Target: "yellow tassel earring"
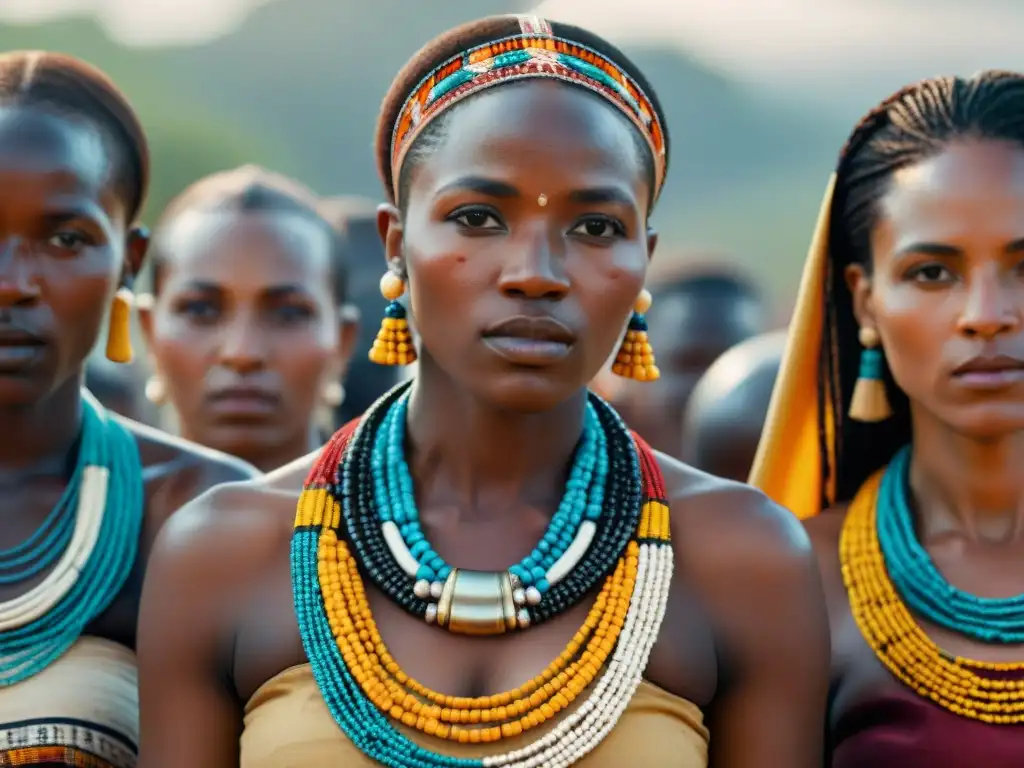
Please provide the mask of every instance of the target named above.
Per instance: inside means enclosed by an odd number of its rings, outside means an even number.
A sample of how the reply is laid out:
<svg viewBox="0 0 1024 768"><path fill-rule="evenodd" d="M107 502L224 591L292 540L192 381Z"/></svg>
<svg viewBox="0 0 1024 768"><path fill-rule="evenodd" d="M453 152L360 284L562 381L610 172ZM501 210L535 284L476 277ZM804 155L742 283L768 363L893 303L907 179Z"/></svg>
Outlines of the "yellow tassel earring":
<svg viewBox="0 0 1024 768"><path fill-rule="evenodd" d="M134 297L131 287L130 281L126 280L124 285L120 287L114 297L110 311L108 333L106 348L106 357L111 361L117 363L128 363L132 361L133 355L131 340L131 309Z"/></svg>
<svg viewBox="0 0 1024 768"><path fill-rule="evenodd" d="M863 348L861 353L859 374L854 387L848 412L850 418L857 421L871 423L884 421L893 414L886 392L883 371L884 360L882 352L879 348L880 340L878 333L873 328L862 327L859 332L859 341Z"/></svg>
<svg viewBox="0 0 1024 768"><path fill-rule="evenodd" d="M385 310L385 316L368 356L372 362L383 365L408 365L415 361L417 357L409 329L405 308L398 300L405 292L405 281L398 275L389 271L381 278L380 291L389 302Z"/></svg>
<svg viewBox="0 0 1024 768"><path fill-rule="evenodd" d="M652 295L644 288L636 299L626 333L612 368L613 373L623 377L641 381L653 381L660 378L660 372L656 365L652 348L649 342L647 324L644 316L652 304Z"/></svg>

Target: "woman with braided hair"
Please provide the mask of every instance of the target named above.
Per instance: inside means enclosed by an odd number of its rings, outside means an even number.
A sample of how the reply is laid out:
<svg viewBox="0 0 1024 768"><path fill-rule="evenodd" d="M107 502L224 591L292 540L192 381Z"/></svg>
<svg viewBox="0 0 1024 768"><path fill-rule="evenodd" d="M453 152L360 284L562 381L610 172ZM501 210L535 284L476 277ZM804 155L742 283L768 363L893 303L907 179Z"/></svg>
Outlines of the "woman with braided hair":
<svg viewBox="0 0 1024 768"><path fill-rule="evenodd" d="M147 583L141 625L142 764L148 768L192 766L400 766L547 766L695 768L819 767L827 667L826 614L810 543L794 518L748 487L704 475L648 448L587 385L626 332L615 370L647 381L658 375L645 333L643 281L656 238L647 223L668 167L664 117L645 79L615 47L583 30L530 17L494 17L453 29L425 47L396 78L382 108L377 139L378 164L389 199L376 219L388 258L381 291L390 302L371 354L379 364L419 363L416 378L394 388L314 455L256 483L221 488L197 501L165 527ZM409 314L415 316L418 344L409 343Z"/></svg>
<svg viewBox="0 0 1024 768"><path fill-rule="evenodd" d="M895 93L860 122L845 148L826 197L806 268L789 342L751 481L805 520L818 554L830 607L833 652L829 724L832 766L1019 766L1024 755L1024 448L1024 75L989 70L969 79L949 77L923 81Z"/></svg>

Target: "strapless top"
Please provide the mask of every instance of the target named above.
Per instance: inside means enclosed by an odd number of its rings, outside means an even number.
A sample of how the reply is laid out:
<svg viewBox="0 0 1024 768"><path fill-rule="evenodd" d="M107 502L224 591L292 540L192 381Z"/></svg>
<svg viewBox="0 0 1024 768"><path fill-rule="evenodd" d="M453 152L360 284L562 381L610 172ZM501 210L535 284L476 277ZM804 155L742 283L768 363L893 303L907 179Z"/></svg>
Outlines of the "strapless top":
<svg viewBox="0 0 1024 768"><path fill-rule="evenodd" d="M0 689L0 766L65 766L79 768L136 768L139 730L137 668L134 653L114 642L83 636L62 656L38 674L12 686Z"/></svg>
<svg viewBox="0 0 1024 768"><path fill-rule="evenodd" d="M981 768L1021 768L1024 764L1024 726L994 725L956 715L908 690L898 690L863 702L842 715L833 731L833 768Z"/></svg>
<svg viewBox="0 0 1024 768"><path fill-rule="evenodd" d="M240 768L374 768L378 764L365 756L348 740L333 719L322 698L309 665L303 664L286 670L268 681L255 692L246 706L244 730L242 734ZM707 768L708 735L700 708L649 683L643 682L613 730L596 749L576 764L580 768L618 768L648 766L660 768ZM518 748L531 742L558 723L554 721L537 728L528 736L505 739L493 744L460 744L447 741L439 748L437 740L418 731L397 725L405 734L421 745L454 757L481 757Z"/></svg>

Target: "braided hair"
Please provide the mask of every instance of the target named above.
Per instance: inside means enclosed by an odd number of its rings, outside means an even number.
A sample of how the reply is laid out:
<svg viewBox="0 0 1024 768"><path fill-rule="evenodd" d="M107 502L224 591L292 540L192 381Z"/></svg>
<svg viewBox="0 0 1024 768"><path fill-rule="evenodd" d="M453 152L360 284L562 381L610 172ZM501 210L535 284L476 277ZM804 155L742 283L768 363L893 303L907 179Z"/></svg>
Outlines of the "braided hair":
<svg viewBox="0 0 1024 768"><path fill-rule="evenodd" d="M880 200L886 193L893 173L937 155L951 143L965 138L1009 142L1024 146L1024 74L1002 71L984 71L970 78L942 77L925 80L900 89L860 120L839 156L830 221L829 254L824 301L826 321L821 352L819 386L828 388L836 427L835 476L837 501L849 500L872 473L886 464L900 447L911 440L909 398L899 389L886 368L886 387L894 416L878 424L864 424L844 418L859 370L860 347L852 297L844 282L845 267L855 263L871 270L870 234L877 221ZM823 456L827 456L826 435L821 434Z"/></svg>
<svg viewBox="0 0 1024 768"><path fill-rule="evenodd" d="M158 293L161 273L171 255L166 250L166 235L177 219L186 212L281 213L292 214L306 219L323 228L330 236L331 250L332 288L337 301L343 304L347 291L348 238L327 218L317 195L298 181L252 164L231 170L219 172L203 177L186 188L167 205L155 229L149 256L151 289L154 294Z"/></svg>
<svg viewBox="0 0 1024 768"><path fill-rule="evenodd" d="M409 95L425 77L439 65L455 56L476 46L521 33L518 17L511 15L489 17L464 24L438 36L416 53L395 78L385 97L380 110L375 133L375 153L379 175L389 198L403 210L407 202L412 170L442 145L448 134L445 127L462 105L456 104L431 122L415 139L405 156L396 185L391 166L391 143L395 124ZM651 85L638 68L615 46L593 33L573 25L551 22L552 34L593 50L614 61L647 95L665 133L666 165L670 147L664 112ZM631 131L653 189L655 176L655 161L646 142L634 127Z"/></svg>
<svg viewBox="0 0 1024 768"><path fill-rule="evenodd" d="M86 119L97 127L109 141L115 158L113 180L125 202L128 221L133 221L141 210L147 189L149 176L149 154L147 141L138 117L125 96L107 75L85 62L64 54L39 51L15 51L0 55L0 104L45 106L58 112Z"/></svg>

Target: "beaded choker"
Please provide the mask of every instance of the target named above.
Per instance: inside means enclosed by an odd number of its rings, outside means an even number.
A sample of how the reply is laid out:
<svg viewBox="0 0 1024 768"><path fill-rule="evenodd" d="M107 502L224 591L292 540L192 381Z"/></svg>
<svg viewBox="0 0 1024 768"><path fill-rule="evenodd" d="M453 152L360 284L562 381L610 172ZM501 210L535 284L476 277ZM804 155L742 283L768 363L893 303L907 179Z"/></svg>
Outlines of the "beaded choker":
<svg viewBox="0 0 1024 768"><path fill-rule="evenodd" d="M1024 724L1024 663L990 663L951 655L940 649L917 624L891 577L892 565L884 554L880 541L885 504L884 487L891 468L877 473L865 482L847 511L840 540L840 559L852 614L867 643L892 674L918 694L961 716L996 724Z"/></svg>
<svg viewBox="0 0 1024 768"><path fill-rule="evenodd" d="M577 603L610 572L637 526L641 505L638 465L630 434L613 409L594 395L588 404L583 437L575 453L565 496L542 539L527 557L504 572L482 572L453 569L436 554L422 531L416 509L411 477L404 458L405 418L409 385L401 385L379 401L366 415L349 448L349 456L340 472L345 531L369 576L385 594L410 613L455 632L471 634L495 634L540 623Z"/></svg>
<svg viewBox="0 0 1024 768"><path fill-rule="evenodd" d="M1024 594L1002 599L977 597L954 587L942 576L916 537L909 498L910 447L906 446L895 455L882 479L877 514L879 543L891 578L898 592L912 611L943 627L988 643L1024 643Z"/></svg>
<svg viewBox="0 0 1024 768"><path fill-rule="evenodd" d="M87 394L83 392L83 425L76 468L61 499L39 528L22 543L0 552L1 583L26 581L52 565L52 569L39 584L17 597L0 604L0 686L11 686L40 672L70 648L89 623L107 608L125 584L135 560L142 521L143 495L141 463L134 438Z"/></svg>
<svg viewBox="0 0 1024 768"><path fill-rule="evenodd" d="M637 484L642 486L642 502L636 524L611 568L604 572L601 589L586 620L564 651L536 678L514 690L477 698L452 697L429 689L404 674L383 643L371 613L361 575L368 547L385 548L383 533L376 529L374 541L351 541L354 556L340 528L347 517L354 517L350 500L374 495L369 483L357 481L359 441L375 437L395 395L394 391L356 425L351 424L332 437L312 471L299 501L291 551L294 598L300 631L318 686L335 721L357 748L373 760L398 768L570 766L597 746L612 729L637 689L664 616L673 569L668 510L660 471L651 450L637 437L631 447ZM523 748L481 758L452 758L417 745L398 728L399 724L437 739L471 744L490 743L521 735L565 711L559 725ZM410 577L401 570L393 577L407 583Z"/></svg>

